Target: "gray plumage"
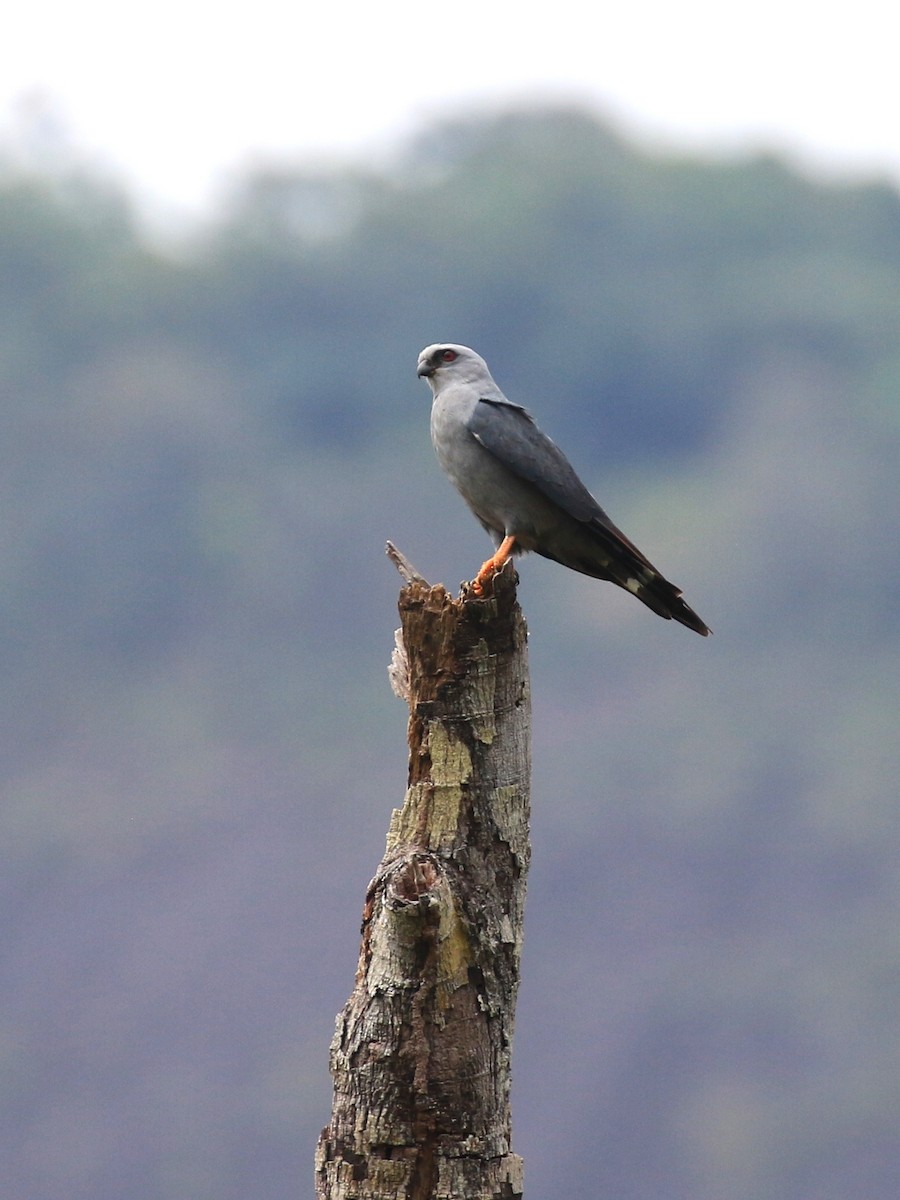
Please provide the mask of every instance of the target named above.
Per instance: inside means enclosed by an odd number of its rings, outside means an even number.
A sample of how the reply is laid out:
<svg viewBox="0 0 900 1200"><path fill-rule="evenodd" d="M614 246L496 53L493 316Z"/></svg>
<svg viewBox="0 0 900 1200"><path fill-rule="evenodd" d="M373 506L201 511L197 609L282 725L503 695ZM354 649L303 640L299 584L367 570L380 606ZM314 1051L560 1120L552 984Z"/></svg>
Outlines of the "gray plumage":
<svg viewBox="0 0 900 1200"><path fill-rule="evenodd" d="M608 580L626 589L661 617L675 620L705 636L710 630L682 599L680 590L667 581L606 515L557 446L540 430L527 410L509 401L495 383L483 359L467 346L445 343L428 346L418 357L418 375L428 380L434 397L431 419L431 436L441 466L500 550L484 565L476 580L476 590L511 554L532 551L592 577Z"/></svg>

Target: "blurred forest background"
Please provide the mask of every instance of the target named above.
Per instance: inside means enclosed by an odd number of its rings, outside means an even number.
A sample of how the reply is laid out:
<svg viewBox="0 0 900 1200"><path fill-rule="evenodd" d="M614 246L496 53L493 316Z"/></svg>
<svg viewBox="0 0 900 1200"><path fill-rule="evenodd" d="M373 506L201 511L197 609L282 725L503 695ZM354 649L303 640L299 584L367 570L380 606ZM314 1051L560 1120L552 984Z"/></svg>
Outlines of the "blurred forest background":
<svg viewBox="0 0 900 1200"><path fill-rule="evenodd" d="M900 265L900 196L887 184L812 181L773 156L714 161L638 150L580 112L548 109L435 124L384 170L265 169L244 180L213 220L167 246L146 233L126 196L90 173L0 169L2 808L1 1195L12 1200L279 1200L311 1196L313 1144L330 1111L328 1044L355 970L362 899L405 785L405 710L386 682L400 580L383 556L390 537L430 579L454 587L480 564L489 543L432 459L428 389L414 376L418 350L439 339L473 344L512 398L531 407L609 511L716 631L708 642L655 617L624 593L534 558L520 563L520 599L529 622L535 718L533 856L514 1072L514 1147L524 1156L529 1200L597 1195L626 1200L894 1200L900 1192Z"/></svg>

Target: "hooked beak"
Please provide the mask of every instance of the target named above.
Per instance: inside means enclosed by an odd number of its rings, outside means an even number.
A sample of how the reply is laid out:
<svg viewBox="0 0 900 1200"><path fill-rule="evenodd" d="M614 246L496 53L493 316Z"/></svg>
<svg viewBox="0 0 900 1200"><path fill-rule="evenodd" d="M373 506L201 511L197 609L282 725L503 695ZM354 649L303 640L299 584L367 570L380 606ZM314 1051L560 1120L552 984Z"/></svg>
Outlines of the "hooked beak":
<svg viewBox="0 0 900 1200"><path fill-rule="evenodd" d="M426 377L430 377L434 372L436 368L426 360L418 364L417 371L417 375L419 378Z"/></svg>

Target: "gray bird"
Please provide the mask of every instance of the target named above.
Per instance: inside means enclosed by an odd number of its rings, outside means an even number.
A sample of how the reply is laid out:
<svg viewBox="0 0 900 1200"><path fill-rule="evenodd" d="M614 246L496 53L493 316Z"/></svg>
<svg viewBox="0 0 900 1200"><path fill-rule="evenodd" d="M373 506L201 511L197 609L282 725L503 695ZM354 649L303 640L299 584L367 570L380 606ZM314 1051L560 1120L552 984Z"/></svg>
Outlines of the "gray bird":
<svg viewBox="0 0 900 1200"><path fill-rule="evenodd" d="M485 583L514 555L531 550L591 577L608 580L629 591L662 618L673 619L704 636L711 631L681 598L681 591L667 580L609 519L558 447L540 430L526 409L509 401L494 381L483 358L466 346L445 343L428 346L419 354L417 375L426 378L434 396L431 418L431 438L441 466L497 546L496 553L483 564L472 584L476 595L483 595Z"/></svg>

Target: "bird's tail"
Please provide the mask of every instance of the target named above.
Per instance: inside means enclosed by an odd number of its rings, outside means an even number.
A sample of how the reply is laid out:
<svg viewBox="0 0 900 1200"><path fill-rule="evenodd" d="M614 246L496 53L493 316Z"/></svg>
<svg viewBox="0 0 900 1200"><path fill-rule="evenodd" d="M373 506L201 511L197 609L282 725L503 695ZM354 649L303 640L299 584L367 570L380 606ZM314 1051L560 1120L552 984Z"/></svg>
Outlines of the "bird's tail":
<svg viewBox="0 0 900 1200"><path fill-rule="evenodd" d="M667 580L609 518L601 509L599 516L588 524L596 548L605 552L604 557L608 556L606 567L613 582L629 591L654 612L665 619L673 619L702 636L708 636L711 631L698 615L683 601L681 589Z"/></svg>
<svg viewBox="0 0 900 1200"><path fill-rule="evenodd" d="M603 512L602 516L582 525L577 539L556 547L560 552L558 557L541 547L538 552L580 572L596 578L609 580L628 591L660 617L677 621L702 636L708 636L711 630L683 599L681 590L667 580Z"/></svg>
<svg viewBox="0 0 900 1200"><path fill-rule="evenodd" d="M656 614L666 619L673 619L702 636L708 636L711 630L683 599L681 590L667 580L654 568L644 567L638 578L630 577L625 580L613 579L617 583L630 591Z"/></svg>

